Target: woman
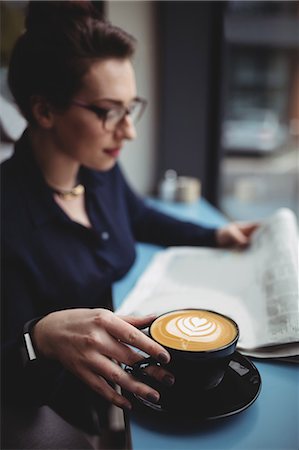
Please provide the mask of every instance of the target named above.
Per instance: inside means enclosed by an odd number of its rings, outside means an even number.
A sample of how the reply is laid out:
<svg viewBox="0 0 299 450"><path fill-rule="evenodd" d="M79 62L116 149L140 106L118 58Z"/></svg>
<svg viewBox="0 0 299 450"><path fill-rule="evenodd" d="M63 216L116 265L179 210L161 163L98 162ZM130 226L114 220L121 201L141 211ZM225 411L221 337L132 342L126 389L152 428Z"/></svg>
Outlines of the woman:
<svg viewBox="0 0 299 450"><path fill-rule="evenodd" d="M159 392L135 380L121 369L119 363L132 364L140 358L126 343L144 351L166 364L169 360L169 353L138 330L151 322L153 317L117 317L111 310L111 285L128 271L134 262L136 241L152 242L161 245L208 245L212 246L247 245L255 225L243 227L232 224L219 230L209 229L173 219L150 208L130 189L117 163L118 156L125 142L136 137L134 121L140 118L146 102L138 97L131 60L135 45L134 39L125 32L102 21L89 2L69 2L30 2L26 22L26 30L16 43L9 66L9 85L19 107L30 125L17 144L13 157L2 165L3 219L3 315L4 398L7 421L5 430L6 448L17 446L7 428L12 427L14 437L18 436L18 449L30 442L31 448L84 448L75 430L64 419L76 427L91 433L99 432L105 425L106 402L130 409L129 401L114 389L114 383L131 392L154 401L159 399ZM161 369L152 375L162 382L170 384L174 382L171 374ZM55 434L51 433L51 423L55 424Z"/></svg>

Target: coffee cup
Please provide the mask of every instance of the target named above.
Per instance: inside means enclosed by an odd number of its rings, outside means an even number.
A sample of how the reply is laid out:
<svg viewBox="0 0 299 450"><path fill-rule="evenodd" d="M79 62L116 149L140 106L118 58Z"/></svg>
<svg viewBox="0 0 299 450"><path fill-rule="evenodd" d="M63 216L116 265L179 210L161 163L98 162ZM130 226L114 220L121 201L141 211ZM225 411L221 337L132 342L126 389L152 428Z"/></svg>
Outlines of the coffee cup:
<svg viewBox="0 0 299 450"><path fill-rule="evenodd" d="M235 350L239 336L238 325L230 318L214 311L199 309L182 309L165 313L156 318L149 328L149 336L156 342L163 346L171 354L171 360L164 368L175 376L175 384L169 388L158 386L156 382L146 375L145 369L150 365L160 365L150 357L138 362L132 366L132 375L156 388L161 394L161 402L170 402L174 399L182 403L187 403L198 396L202 398L221 383Z"/></svg>

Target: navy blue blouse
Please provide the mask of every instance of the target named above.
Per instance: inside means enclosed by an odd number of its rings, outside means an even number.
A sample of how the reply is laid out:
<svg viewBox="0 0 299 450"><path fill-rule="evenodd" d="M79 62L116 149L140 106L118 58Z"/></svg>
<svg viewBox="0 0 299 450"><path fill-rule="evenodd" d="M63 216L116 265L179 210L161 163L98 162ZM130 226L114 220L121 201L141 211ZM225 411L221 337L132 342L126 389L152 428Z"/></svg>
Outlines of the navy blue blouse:
<svg viewBox="0 0 299 450"><path fill-rule="evenodd" d="M118 165L106 172L99 172L82 167L80 171L79 177L86 190L86 208L93 228L87 228L69 218L53 199L53 193L44 180L33 155L26 131L16 146L14 155L1 165L2 251L2 349L6 375L3 380L7 386L12 385L14 393L19 392L15 385L21 386L23 394L35 376L27 376L21 363L18 345L18 339L25 323L35 317L42 316L54 310L78 307L111 307L111 284L125 275L135 261L135 241L149 242L164 246L173 245L215 245L215 230L202 227L192 223L180 221L164 214L146 205L142 199L131 190Z"/></svg>

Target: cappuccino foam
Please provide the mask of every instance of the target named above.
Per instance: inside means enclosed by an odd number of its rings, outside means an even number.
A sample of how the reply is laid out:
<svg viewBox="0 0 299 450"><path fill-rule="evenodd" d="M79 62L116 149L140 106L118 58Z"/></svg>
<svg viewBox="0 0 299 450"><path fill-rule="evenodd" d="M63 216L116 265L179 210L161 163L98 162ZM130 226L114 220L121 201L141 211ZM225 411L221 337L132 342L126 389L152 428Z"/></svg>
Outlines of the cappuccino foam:
<svg viewBox="0 0 299 450"><path fill-rule="evenodd" d="M203 351L221 348L229 344L235 339L238 334L238 329L232 320L214 312L203 310L184 310L171 312L158 317L151 326L150 331L153 338L162 345L175 349L193 351Z"/></svg>

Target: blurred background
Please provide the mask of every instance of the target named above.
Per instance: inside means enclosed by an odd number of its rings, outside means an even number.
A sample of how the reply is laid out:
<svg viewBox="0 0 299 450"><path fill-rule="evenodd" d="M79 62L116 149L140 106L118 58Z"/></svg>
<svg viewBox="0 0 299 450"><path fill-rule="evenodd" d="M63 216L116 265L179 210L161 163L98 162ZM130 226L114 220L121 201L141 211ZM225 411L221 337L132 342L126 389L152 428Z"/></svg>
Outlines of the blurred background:
<svg viewBox="0 0 299 450"><path fill-rule="evenodd" d="M121 163L131 183L138 192L144 195L157 195L159 183L168 169L176 170L177 175L195 177L201 180L203 196L232 220L263 219L282 206L291 208L299 218L299 1L105 1L95 3L111 22L122 27L138 39L138 49L134 60L139 94L149 100L147 112L137 128L138 136L136 141L128 143L121 157ZM26 1L1 1L1 52L0 91L1 161L12 153L13 141L20 136L26 124L15 108L6 84L7 67L13 43L22 30Z"/></svg>

